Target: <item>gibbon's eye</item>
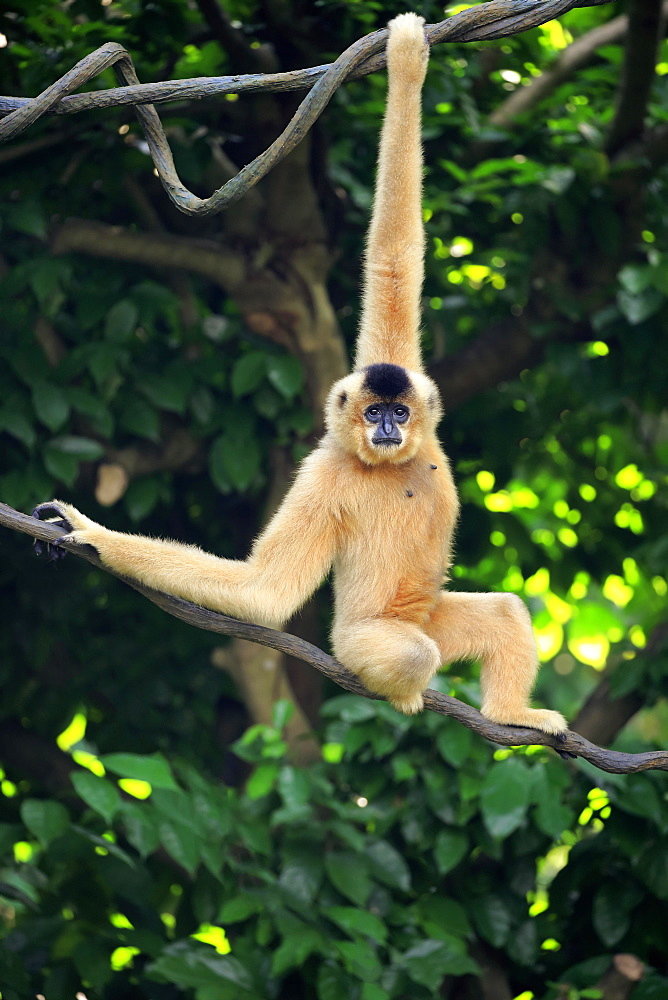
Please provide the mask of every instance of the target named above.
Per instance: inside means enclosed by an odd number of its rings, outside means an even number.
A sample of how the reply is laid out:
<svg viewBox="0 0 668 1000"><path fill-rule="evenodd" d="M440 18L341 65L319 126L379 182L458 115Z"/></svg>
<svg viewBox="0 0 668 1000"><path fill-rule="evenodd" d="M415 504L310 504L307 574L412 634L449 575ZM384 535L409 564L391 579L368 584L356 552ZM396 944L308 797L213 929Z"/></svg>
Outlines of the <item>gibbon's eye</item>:
<svg viewBox="0 0 668 1000"><path fill-rule="evenodd" d="M365 413L365 417L372 422L378 422L382 417L382 412L380 407L372 405L366 409Z"/></svg>
<svg viewBox="0 0 668 1000"><path fill-rule="evenodd" d="M399 405L394 408L394 414L397 421L401 423L406 421L409 416L409 409L403 405Z"/></svg>

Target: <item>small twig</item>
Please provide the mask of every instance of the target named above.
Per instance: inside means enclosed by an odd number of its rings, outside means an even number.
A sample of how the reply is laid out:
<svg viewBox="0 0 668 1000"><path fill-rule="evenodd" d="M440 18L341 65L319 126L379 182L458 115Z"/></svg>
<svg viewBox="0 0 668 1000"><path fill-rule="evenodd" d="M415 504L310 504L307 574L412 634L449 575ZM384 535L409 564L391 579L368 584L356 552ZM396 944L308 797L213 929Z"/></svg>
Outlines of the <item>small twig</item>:
<svg viewBox="0 0 668 1000"><path fill-rule="evenodd" d="M334 658L315 646L298 637L262 626L244 622L203 608L182 599L149 588L136 581L116 573L104 566L93 548L62 542L65 549L125 582L169 614L197 628L260 643L308 663L346 690L364 697L380 700L379 696L368 691L356 677ZM601 748L570 730L558 737L531 728L500 725L487 720L474 708L452 697L430 689L425 692L425 707L432 711L451 717L488 740L504 746L541 745L552 747L560 753L574 754L587 760L602 770L612 773L632 773L651 769L668 770L668 751L660 751L632 754ZM0 502L0 525L48 542L62 537L62 529L19 512Z"/></svg>
<svg viewBox="0 0 668 1000"><path fill-rule="evenodd" d="M12 98L0 98L0 111L10 112L0 124L0 141L15 137L48 112L67 113L89 107L125 103L133 104L161 182L171 200L184 214L207 215L218 212L241 197L264 176L300 142L322 112L338 87L348 78L367 74L385 66L386 28L357 40L330 65L289 74L258 75L169 82L147 88L140 86L130 54L118 43L107 43L85 58L38 97L12 104ZM246 90L294 89L299 87L311 88L282 134L262 153L208 198L200 199L183 185L177 173L163 126L152 102ZM597 6L614 0L489 0L436 24L424 26L430 45L446 40L463 42L501 38L542 24L576 7ZM125 87L101 94L68 96L110 66Z"/></svg>

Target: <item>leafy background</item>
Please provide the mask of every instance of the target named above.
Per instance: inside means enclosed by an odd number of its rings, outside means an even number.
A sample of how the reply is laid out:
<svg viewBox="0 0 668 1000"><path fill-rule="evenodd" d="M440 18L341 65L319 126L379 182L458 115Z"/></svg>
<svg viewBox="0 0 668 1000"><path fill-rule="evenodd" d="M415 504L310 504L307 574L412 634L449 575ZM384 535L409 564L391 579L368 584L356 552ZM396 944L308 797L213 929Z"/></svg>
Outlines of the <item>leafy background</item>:
<svg viewBox="0 0 668 1000"><path fill-rule="evenodd" d="M554 1000L619 996L655 1000L667 996L668 804L665 774L611 776L533 748L496 750L446 718L403 719L387 706L340 694L309 669L258 647L228 643L170 620L116 581L74 560L47 566L34 561L24 538L2 535L0 791L0 994L4 1000L45 997L357 1000ZM426 262L424 352L446 402L442 433L463 498L455 582L459 589L516 591L532 609L543 664L536 700L563 711L583 736L633 752L666 745L667 349L668 288L666 158L668 46L655 36L659 3L638 1L573 11L557 21L498 42L435 46L424 96ZM112 527L180 538L224 555L242 557L319 432L322 397L344 368L355 331L361 251L386 80L381 73L344 86L304 144L236 207L212 220L187 220L172 209L156 180L138 128L127 109L49 119L1 150L0 498L21 510L58 494ZM15 2L2 15L1 93L33 96L103 41L118 40L132 53L141 81L296 68L323 63L401 9L372 2L111 2ZM184 102L161 109L181 176L203 196L275 137L299 100L291 94ZM326 644L330 599L326 589L290 626L313 641ZM442 689L477 703L477 667L460 664L437 680ZM646 971L638 982L613 971L619 954L635 955ZM575 40L587 51L579 65L559 71ZM419 7L429 22L442 18L440 7ZM114 85L107 73L93 87Z"/></svg>

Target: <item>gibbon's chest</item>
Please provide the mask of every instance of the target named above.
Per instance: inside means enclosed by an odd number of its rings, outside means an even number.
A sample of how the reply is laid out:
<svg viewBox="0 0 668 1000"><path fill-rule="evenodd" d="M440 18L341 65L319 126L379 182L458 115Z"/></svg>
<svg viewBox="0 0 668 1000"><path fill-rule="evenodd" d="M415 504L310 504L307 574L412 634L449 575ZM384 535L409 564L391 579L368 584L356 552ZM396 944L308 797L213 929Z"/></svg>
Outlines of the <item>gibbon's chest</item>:
<svg viewBox="0 0 668 1000"><path fill-rule="evenodd" d="M355 493L342 507L342 549L352 554L362 546L371 554L376 550L391 562L394 557L403 564L407 557L441 565L446 561L459 506L455 488L447 459L439 449L430 449L409 462L398 465L358 466Z"/></svg>

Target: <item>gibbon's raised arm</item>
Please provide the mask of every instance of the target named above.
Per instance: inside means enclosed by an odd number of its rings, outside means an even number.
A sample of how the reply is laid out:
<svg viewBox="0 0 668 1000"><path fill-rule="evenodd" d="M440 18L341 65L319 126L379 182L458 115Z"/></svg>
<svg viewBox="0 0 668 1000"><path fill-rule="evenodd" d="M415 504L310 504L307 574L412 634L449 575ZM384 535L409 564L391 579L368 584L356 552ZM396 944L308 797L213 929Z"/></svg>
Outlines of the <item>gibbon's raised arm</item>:
<svg viewBox="0 0 668 1000"><path fill-rule="evenodd" d="M327 499L331 494L331 482L324 478L318 451L305 460L291 489L245 561L222 559L193 546L171 541L112 531L91 520L69 504L56 500L38 506L34 513L43 519L60 518L69 540L94 546L104 564L120 574L136 579L148 586L238 618L274 627L282 625L313 593L329 570L334 559L339 522Z"/></svg>
<svg viewBox="0 0 668 1000"><path fill-rule="evenodd" d="M407 13L393 20L387 49L388 81L387 105L380 140L374 205L368 234L365 258L362 308L355 363L357 369L380 363L390 363L415 371L422 370L419 337L420 301L423 279L424 233L422 217L421 91L427 67L429 49L424 36L423 19Z"/></svg>

